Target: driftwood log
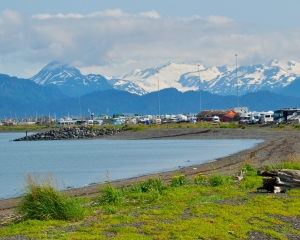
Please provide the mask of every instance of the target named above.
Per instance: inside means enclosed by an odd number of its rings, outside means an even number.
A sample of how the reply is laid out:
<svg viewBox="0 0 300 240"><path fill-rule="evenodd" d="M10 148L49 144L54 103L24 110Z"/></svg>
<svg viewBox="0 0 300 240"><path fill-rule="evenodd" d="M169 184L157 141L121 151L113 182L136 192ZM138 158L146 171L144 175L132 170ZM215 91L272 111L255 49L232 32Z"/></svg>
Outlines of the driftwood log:
<svg viewBox="0 0 300 240"><path fill-rule="evenodd" d="M258 190L266 190L267 192L280 193L286 192L288 190L294 188L299 188L300 186L300 170L281 169L283 170L273 170L261 172L257 172L259 176L264 176L263 182L263 186L257 189Z"/></svg>

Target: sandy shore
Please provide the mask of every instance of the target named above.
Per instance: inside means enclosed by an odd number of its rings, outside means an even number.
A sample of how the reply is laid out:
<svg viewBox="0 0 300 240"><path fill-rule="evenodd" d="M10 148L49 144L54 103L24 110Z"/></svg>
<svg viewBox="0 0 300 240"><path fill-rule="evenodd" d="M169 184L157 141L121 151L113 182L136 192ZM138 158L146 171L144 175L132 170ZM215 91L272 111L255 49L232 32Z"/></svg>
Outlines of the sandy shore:
<svg viewBox="0 0 300 240"><path fill-rule="evenodd" d="M184 128L182 129L179 128L175 129L168 129L156 130L152 129L143 131L135 132L126 131L116 135L103 137L106 139L117 140L135 140L158 139L180 139L184 140L201 139L264 139L265 141L259 144L254 148L243 151L227 157L221 158L209 163L182 168L174 171L166 172L113 182L116 187L127 186L139 182L144 179L148 179L151 177L159 177L165 182L169 182L173 175L184 174L187 178L191 178L196 174L200 172L208 175L214 173L229 175L233 175L237 173L241 166L247 163L259 168L267 164L276 164L286 159L291 154L300 154L300 131L295 130L291 131L264 130L260 129L251 130L239 129L214 129ZM83 196L92 197L97 195L101 189L99 185L95 185L88 187L68 190L67 193L73 196ZM6 215L12 213L17 204L20 199L17 198L13 199L0 200L0 216Z"/></svg>

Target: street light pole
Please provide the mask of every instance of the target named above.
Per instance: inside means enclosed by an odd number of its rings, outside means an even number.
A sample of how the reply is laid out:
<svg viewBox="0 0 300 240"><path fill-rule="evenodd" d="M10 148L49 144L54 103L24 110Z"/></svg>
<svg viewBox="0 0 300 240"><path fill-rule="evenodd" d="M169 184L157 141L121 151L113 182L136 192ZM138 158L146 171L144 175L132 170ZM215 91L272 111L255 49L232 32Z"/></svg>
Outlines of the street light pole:
<svg viewBox="0 0 300 240"><path fill-rule="evenodd" d="M239 107L239 86L237 74L237 56L239 55L235 54L236 58L236 75L237 89L237 107Z"/></svg>
<svg viewBox="0 0 300 240"><path fill-rule="evenodd" d="M158 116L160 119L160 99L159 90L160 92L159 85L159 79L158 72L157 70L157 74L158 88Z"/></svg>
<svg viewBox="0 0 300 240"><path fill-rule="evenodd" d="M198 68L199 80L199 97L200 111L200 113L202 109L201 94L200 86L201 84L200 72L199 68L200 64L197 64Z"/></svg>

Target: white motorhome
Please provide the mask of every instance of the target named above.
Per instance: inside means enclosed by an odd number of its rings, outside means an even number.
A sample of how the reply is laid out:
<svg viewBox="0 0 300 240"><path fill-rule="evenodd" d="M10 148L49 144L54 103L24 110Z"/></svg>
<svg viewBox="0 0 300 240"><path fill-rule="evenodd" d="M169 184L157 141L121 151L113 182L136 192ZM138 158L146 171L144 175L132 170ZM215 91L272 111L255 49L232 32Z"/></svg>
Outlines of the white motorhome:
<svg viewBox="0 0 300 240"><path fill-rule="evenodd" d="M220 121L220 120L219 116L213 116L212 121L214 123L219 123Z"/></svg>
<svg viewBox="0 0 300 240"><path fill-rule="evenodd" d="M261 122L261 118L264 113L265 112L253 112L250 117L250 119L251 123L256 124Z"/></svg>
<svg viewBox="0 0 300 240"><path fill-rule="evenodd" d="M182 114L178 114L176 117L176 119L180 122L187 122L188 120L187 121L187 116L186 116Z"/></svg>
<svg viewBox="0 0 300 240"><path fill-rule="evenodd" d="M269 111L267 112L263 112L261 116L260 123L264 123L273 122L274 120L274 113L273 111Z"/></svg>
<svg viewBox="0 0 300 240"><path fill-rule="evenodd" d="M247 124L251 122L250 118L252 114L251 112L246 112L248 113L243 113L240 115L240 119L239 123L242 124Z"/></svg>

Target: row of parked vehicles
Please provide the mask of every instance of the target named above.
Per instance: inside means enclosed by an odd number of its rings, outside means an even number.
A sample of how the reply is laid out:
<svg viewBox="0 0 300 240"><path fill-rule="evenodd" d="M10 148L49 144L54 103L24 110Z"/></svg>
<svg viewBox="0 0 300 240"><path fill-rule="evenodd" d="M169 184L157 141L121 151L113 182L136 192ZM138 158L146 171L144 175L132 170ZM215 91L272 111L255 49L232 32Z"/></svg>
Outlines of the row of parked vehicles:
<svg viewBox="0 0 300 240"><path fill-rule="evenodd" d="M291 122L300 123L300 108L283 108L274 111L262 112L251 112L243 113L241 114L239 123L242 124L249 124L268 123L272 122L275 123L287 123Z"/></svg>
<svg viewBox="0 0 300 240"><path fill-rule="evenodd" d="M240 115L240 119L239 123L242 124L253 124L264 123L273 122L274 120L274 111L270 111L266 112L251 112L243 113Z"/></svg>

